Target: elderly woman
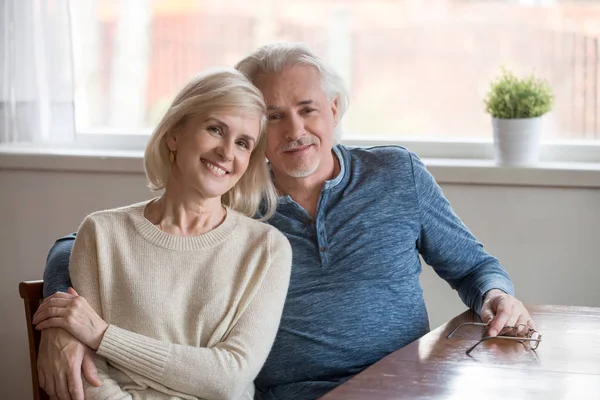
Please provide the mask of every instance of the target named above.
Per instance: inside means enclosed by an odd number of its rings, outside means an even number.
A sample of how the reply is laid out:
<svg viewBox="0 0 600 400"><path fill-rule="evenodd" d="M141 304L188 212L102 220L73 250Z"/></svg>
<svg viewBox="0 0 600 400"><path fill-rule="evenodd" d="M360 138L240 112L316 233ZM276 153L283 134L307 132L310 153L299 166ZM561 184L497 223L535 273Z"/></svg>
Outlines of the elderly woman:
<svg viewBox="0 0 600 400"><path fill-rule="evenodd" d="M253 399L253 381L266 359L276 334L290 277L291 249L287 239L275 229L251 218L259 213L267 219L274 211L277 199L265 161L265 106L261 93L241 74L232 70L220 70L199 75L178 94L149 141L144 158L146 173L152 189L164 191L162 196L149 201L89 215L79 228L71 257L70 271L73 288L67 293L57 293L43 303L33 320L38 329L56 327L64 329L95 351L95 361L103 385L96 387L85 383L85 397L91 399Z"/></svg>

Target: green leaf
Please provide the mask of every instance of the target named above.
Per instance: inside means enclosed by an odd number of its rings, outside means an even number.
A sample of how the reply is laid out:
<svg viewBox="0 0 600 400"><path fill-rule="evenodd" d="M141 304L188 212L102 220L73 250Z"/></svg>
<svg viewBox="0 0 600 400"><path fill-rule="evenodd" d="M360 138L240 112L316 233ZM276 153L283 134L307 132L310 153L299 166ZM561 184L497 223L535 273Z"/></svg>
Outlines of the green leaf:
<svg viewBox="0 0 600 400"><path fill-rule="evenodd" d="M529 77L519 78L510 71L502 67L502 74L491 82L489 91L484 99L485 109L489 114L496 118L512 119L519 118L532 118L541 116L550 111L554 103L554 94L551 85L545 80L536 77L533 73Z"/></svg>

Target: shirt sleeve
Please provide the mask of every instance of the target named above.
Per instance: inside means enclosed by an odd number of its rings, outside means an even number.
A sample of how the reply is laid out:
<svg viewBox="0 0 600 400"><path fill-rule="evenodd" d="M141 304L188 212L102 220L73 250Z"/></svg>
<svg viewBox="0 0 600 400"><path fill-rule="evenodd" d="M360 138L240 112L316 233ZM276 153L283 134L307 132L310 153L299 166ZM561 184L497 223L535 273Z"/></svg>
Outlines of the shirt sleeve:
<svg viewBox="0 0 600 400"><path fill-rule="evenodd" d="M43 296L45 298L57 292L66 292L71 285L69 273L69 261L76 235L75 233L58 239L51 248L47 257L46 264L43 276Z"/></svg>
<svg viewBox="0 0 600 400"><path fill-rule="evenodd" d="M84 221L80 227L75 240L69 242L72 247L70 275L73 284L73 288L77 291L79 295L84 297L92 308L97 312L100 317L103 317L100 300L99 277L96 244L96 237L94 223L88 216ZM94 357L94 362L97 368L99 377L102 382L102 386L98 387L91 386L84 378L84 391L86 399L95 400L129 399L133 398L116 383L109 375L106 359L95 354Z"/></svg>
<svg viewBox="0 0 600 400"><path fill-rule="evenodd" d="M411 160L415 185L418 199L421 225L420 233L417 245L420 253L427 264L432 266L437 274L448 282L453 289L457 290L462 301L470 308L479 313L481 309L484 294L491 289L499 289L514 296L514 287L508 275L497 259L484 250L483 246L474 236L454 212L449 202L444 196L442 190L417 156L411 153Z"/></svg>
<svg viewBox="0 0 600 400"><path fill-rule="evenodd" d="M213 347L196 347L174 344L157 340L110 325L105 333L97 353L111 361L172 389L199 397L210 399L227 399L240 398L256 377L266 359L274 341L279 324L290 279L292 255L290 244L282 234L272 232L269 242L270 255L265 274L261 275L249 297L246 309L233 324L224 341L220 342Z"/></svg>

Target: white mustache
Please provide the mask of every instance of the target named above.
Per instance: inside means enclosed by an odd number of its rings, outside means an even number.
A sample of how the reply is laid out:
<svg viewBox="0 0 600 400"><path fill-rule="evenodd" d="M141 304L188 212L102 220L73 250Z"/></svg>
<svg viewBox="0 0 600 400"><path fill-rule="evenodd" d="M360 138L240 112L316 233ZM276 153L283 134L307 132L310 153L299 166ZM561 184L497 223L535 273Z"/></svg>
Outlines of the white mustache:
<svg viewBox="0 0 600 400"><path fill-rule="evenodd" d="M281 152L289 151L299 147L315 144L317 144L317 138L305 136L299 139L288 143L280 148Z"/></svg>

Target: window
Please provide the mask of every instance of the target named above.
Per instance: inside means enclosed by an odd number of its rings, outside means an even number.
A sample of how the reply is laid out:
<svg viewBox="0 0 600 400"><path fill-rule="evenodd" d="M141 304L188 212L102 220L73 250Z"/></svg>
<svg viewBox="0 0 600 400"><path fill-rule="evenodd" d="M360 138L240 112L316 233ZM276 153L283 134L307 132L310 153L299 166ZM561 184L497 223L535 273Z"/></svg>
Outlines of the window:
<svg viewBox="0 0 600 400"><path fill-rule="evenodd" d="M174 95L190 77L200 70L215 66L230 66L259 45L274 41L304 41L331 63L346 80L351 94L351 107L344 120L345 138L362 139L449 141L492 140L490 117L484 111L483 100L491 79L505 66L520 74L535 73L547 79L555 88L556 104L546 119L545 140L566 143L600 144L600 2L569 1L367 0L255 0L177 0L71 1L72 32L74 47L76 125L79 132L148 134L157 123Z"/></svg>

